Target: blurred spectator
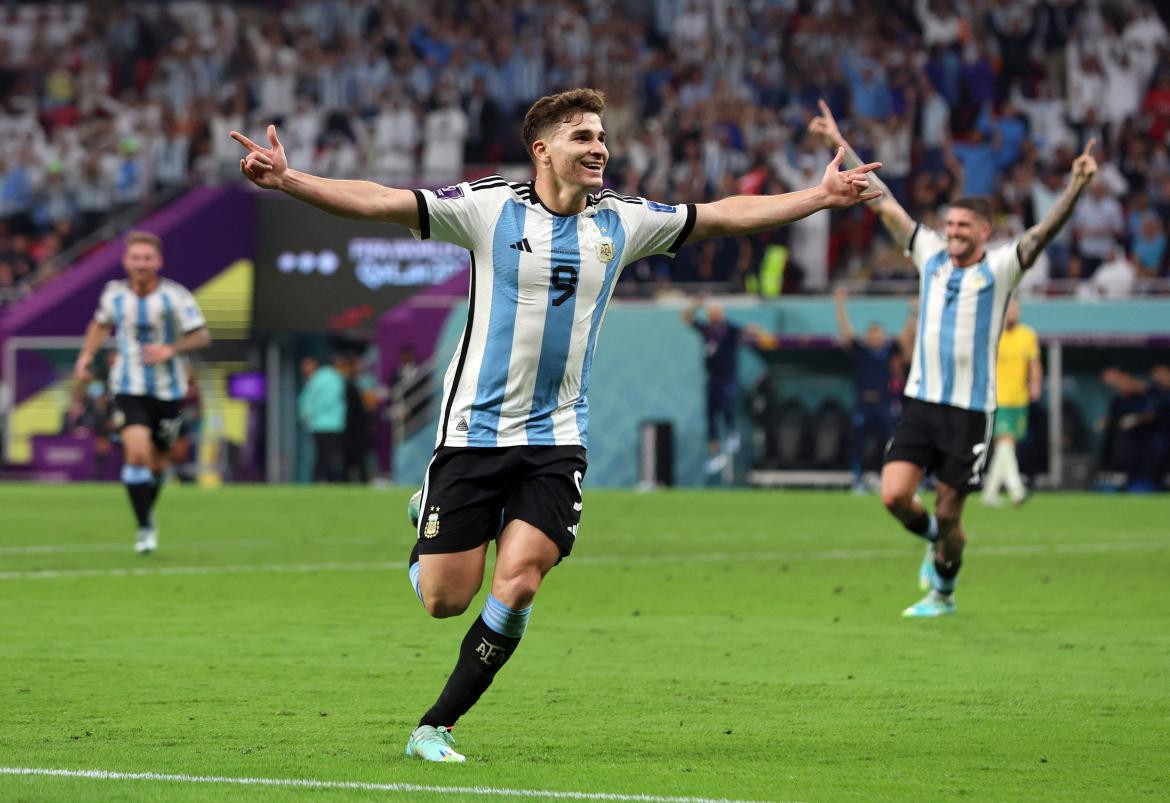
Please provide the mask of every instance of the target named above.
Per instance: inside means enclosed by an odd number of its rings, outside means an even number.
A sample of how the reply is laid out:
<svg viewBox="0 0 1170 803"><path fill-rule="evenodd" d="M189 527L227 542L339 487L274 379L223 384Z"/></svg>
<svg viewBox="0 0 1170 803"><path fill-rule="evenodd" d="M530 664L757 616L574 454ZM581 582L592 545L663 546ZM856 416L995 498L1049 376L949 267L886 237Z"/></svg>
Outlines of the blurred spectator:
<svg viewBox="0 0 1170 803"><path fill-rule="evenodd" d="M854 493L864 493L868 490L863 480L866 456L871 442L876 442L879 455L893 433L894 418L891 391L895 386L894 375L894 357L909 355L913 350L913 336L917 315L911 315L899 337L890 337L879 323L872 322L867 325L864 336L858 337L852 325L846 307L847 291L842 285L834 293L836 315L842 346L849 354L853 363L856 396L852 419L852 438L851 467Z"/></svg>
<svg viewBox="0 0 1170 803"><path fill-rule="evenodd" d="M1076 248L1084 266L1084 273L1087 277L1092 274L1100 264L1110 257L1118 239L1125 236L1125 224L1120 204L1109 192L1108 186L1102 178L1098 177L1090 184L1087 195L1081 198L1070 222L1076 239Z"/></svg>
<svg viewBox="0 0 1170 803"><path fill-rule="evenodd" d="M1161 490L1170 456L1170 366L1159 363L1150 370L1150 382L1118 369L1108 369L1101 374L1102 383L1114 389L1116 394L1110 403L1105 418L1098 424L1103 430L1102 468L1107 471L1122 470L1125 474L1125 490L1137 492Z"/></svg>
<svg viewBox="0 0 1170 803"><path fill-rule="evenodd" d="M1164 226L1159 216L1151 210L1141 216L1140 228L1133 239L1133 251L1139 273L1147 279L1167 276L1167 240Z"/></svg>
<svg viewBox="0 0 1170 803"><path fill-rule="evenodd" d="M369 374L363 377L360 354L347 354L342 357L340 369L345 381L345 394L346 414L344 436L344 461L342 477L345 482L369 483L370 478L369 451L371 440L371 417L377 401L367 395Z"/></svg>
<svg viewBox="0 0 1170 803"><path fill-rule="evenodd" d="M1110 258L1098 267L1078 288L1078 297L1085 300L1127 298L1132 296L1137 282L1138 270L1120 243L1116 243L1111 250Z"/></svg>
<svg viewBox="0 0 1170 803"><path fill-rule="evenodd" d="M198 478L198 456L203 413L203 403L193 362L189 362L188 386L181 410L181 423L180 430L169 456L177 478L181 481L192 482Z"/></svg>
<svg viewBox="0 0 1170 803"><path fill-rule="evenodd" d="M344 435L346 423L346 402L345 379L335 365L320 365L316 359L308 357L301 361L301 371L305 381L298 399L298 412L299 418L306 431L312 435L315 448L315 459L312 477L314 482L341 482L344 462ZM334 357L334 364L343 362L340 354Z"/></svg>
<svg viewBox="0 0 1170 803"><path fill-rule="evenodd" d="M1151 387L1152 436L1150 446L1152 457L1152 470L1158 487L1164 487L1167 476L1170 472L1170 364L1157 364L1150 371Z"/></svg>
<svg viewBox="0 0 1170 803"><path fill-rule="evenodd" d="M86 436L94 437L94 449L95 461L93 479L105 477L105 467L111 451L111 437L115 430L112 415L111 401L105 381L96 378L88 382L79 382L73 386L69 405L62 416L61 435Z"/></svg>

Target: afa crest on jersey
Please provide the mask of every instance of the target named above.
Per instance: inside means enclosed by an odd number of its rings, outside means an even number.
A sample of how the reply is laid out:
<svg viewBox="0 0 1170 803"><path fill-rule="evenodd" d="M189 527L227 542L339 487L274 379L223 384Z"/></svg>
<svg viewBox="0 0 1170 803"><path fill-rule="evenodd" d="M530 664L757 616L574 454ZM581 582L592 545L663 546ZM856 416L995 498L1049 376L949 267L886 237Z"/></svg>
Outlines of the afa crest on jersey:
<svg viewBox="0 0 1170 803"><path fill-rule="evenodd" d="M612 239L607 237L598 241L596 245L596 252L599 260L603 262L607 263L614 259L615 255L615 247Z"/></svg>

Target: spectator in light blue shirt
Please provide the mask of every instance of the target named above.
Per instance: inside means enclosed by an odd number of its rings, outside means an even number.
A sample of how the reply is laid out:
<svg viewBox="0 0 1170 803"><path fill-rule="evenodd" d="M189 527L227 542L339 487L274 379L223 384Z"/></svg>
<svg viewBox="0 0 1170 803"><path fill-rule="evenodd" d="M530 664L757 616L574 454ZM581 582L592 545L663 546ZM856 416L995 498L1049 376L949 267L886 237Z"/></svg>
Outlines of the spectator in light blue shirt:
<svg viewBox="0 0 1170 803"><path fill-rule="evenodd" d="M1165 269L1167 250L1167 240L1162 221L1157 214L1151 211L1144 214L1138 234L1134 237L1132 251L1138 267L1142 274L1153 277L1165 275Z"/></svg>
<svg viewBox="0 0 1170 803"><path fill-rule="evenodd" d="M313 478L315 482L341 482L344 456L344 434L346 417L345 378L333 365L320 365L316 359L309 357L302 360L301 369L306 381L298 398L298 415L303 426L312 435L315 448ZM334 363L341 358L335 357Z"/></svg>
<svg viewBox="0 0 1170 803"><path fill-rule="evenodd" d="M954 144L953 153L962 165L964 173L964 194L978 196L990 196L996 191L997 167L996 150L977 129L972 134L972 139L968 142Z"/></svg>

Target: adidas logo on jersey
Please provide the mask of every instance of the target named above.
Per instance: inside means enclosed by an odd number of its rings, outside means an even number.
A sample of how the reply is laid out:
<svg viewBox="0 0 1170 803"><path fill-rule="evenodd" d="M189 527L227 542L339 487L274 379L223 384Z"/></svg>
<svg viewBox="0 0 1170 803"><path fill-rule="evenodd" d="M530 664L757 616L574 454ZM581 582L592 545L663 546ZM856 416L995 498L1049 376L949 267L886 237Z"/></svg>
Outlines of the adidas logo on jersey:
<svg viewBox="0 0 1170 803"><path fill-rule="evenodd" d="M521 240L508 246L510 249L532 253L532 249L526 237Z"/></svg>
<svg viewBox="0 0 1170 803"><path fill-rule="evenodd" d="M469 428L466 418L460 418L456 426L456 431L461 432L467 432Z"/></svg>

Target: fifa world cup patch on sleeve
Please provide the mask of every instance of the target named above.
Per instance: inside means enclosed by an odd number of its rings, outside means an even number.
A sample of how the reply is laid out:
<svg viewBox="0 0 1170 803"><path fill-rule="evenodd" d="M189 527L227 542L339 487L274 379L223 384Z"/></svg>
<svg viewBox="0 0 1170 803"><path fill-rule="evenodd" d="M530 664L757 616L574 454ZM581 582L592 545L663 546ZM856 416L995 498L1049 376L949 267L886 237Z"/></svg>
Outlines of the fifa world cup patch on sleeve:
<svg viewBox="0 0 1170 803"><path fill-rule="evenodd" d="M456 185L444 187L435 191L436 198L446 200L460 198L464 196L464 191L460 186Z"/></svg>
<svg viewBox="0 0 1170 803"><path fill-rule="evenodd" d="M647 207L651 210L666 213L676 213L676 206L672 205L659 203L651 200L646 200Z"/></svg>

